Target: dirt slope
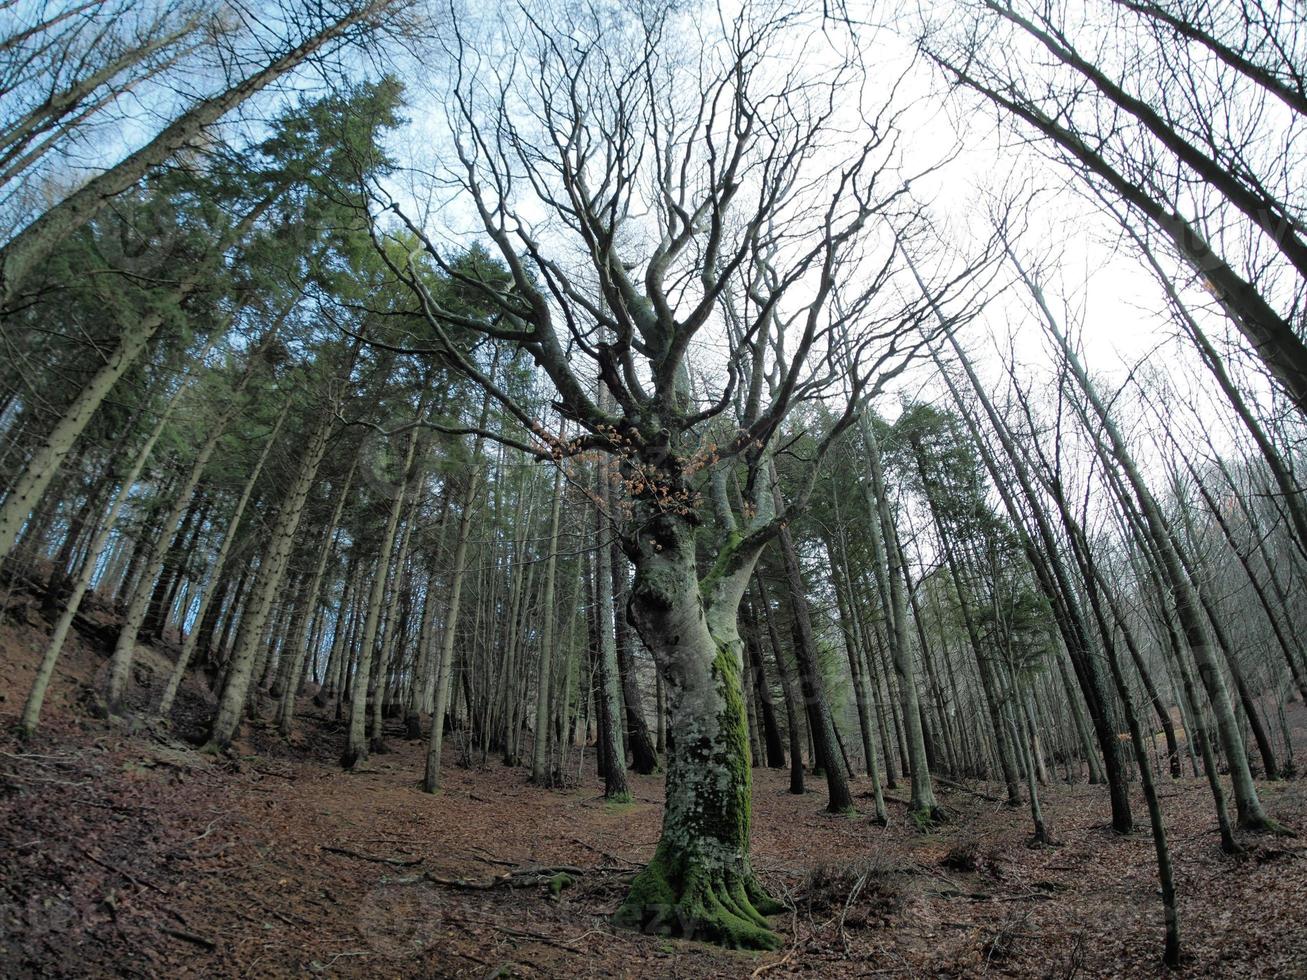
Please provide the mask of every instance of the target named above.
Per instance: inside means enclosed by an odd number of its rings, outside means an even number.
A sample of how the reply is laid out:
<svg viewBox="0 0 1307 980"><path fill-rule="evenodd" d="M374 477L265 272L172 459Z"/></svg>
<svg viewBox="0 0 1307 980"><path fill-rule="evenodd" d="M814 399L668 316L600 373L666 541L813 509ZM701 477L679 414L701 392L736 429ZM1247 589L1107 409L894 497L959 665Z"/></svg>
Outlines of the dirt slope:
<svg viewBox="0 0 1307 980"><path fill-rule="evenodd" d="M1161 914L1149 835L1116 838L1105 829L1106 799L1095 786L1049 786L1045 805L1061 847L1028 849L1025 815L962 793L945 795L955 820L928 836L907 827L898 803L885 830L860 817L826 817L821 793L789 796L785 773L756 770L754 853L765 882L795 908L775 921L789 945L779 953L751 954L614 929L608 922L632 870L649 857L659 832L661 779L632 776L633 805L606 806L586 755L579 786L553 791L531 787L524 771L497 764L461 769L450 745L445 788L435 797L418 792L423 746L399 738L363 772L343 775L333 763L344 733L329 718L309 717L291 746L260 726L250 726L232 757L204 757L171 733L128 733L86 715L102 664L93 644L79 642L62 672L45 729L31 743L0 736L0 976L25 976L654 976L1160 976ZM1192 778L1163 787L1178 876L1186 977L1307 976L1307 850L1302 839L1249 838L1247 857L1222 856L1205 786ZM18 715L41 624L0 626L0 723L7 733ZM1289 826L1307 828L1307 784L1289 781L1262 787L1269 810ZM1307 747L1307 714L1293 705L1300 742ZM194 711L203 711L203 694L191 691Z"/></svg>

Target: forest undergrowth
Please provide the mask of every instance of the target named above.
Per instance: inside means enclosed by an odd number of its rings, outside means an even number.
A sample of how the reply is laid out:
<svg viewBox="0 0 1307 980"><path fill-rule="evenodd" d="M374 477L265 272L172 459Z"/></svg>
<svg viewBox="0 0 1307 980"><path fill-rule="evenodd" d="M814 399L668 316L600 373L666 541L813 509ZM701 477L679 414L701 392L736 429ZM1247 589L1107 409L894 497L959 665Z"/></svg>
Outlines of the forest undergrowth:
<svg viewBox="0 0 1307 980"><path fill-rule="evenodd" d="M46 631L37 604L19 602L0 626L0 850L7 856L0 880L0 975L18 976L663 976L674 977L895 976L1170 976L1158 960L1157 883L1147 831L1120 838L1107 828L1104 788L1083 784L1046 786L1043 805L1059 847L1031 847L1027 815L998 803L1001 786L980 784L940 793L949 821L925 834L911 824L902 790L889 792L889 826L874 825L866 779L853 782L859 815L824 814L819 792L791 796L785 771L754 769L754 862L764 882L791 910L773 920L785 941L778 953L748 953L616 928L608 921L658 840L663 778L630 774L631 804L607 804L588 749L562 789L530 786L526 770L464 757L456 736L445 743L447 781L437 796L420 793L425 744L405 739L398 718L386 727L390 751L351 773L335 764L345 727L303 699L301 734L289 744L259 721L225 755L205 755L195 748L209 704L200 677L189 677L170 729L131 731L89 715L108 660L91 614L53 685L49 723L26 742L10 735ZM1173 849L1186 954L1179 976L1295 976L1307 971L1307 846L1301 838L1246 836L1241 857L1222 855L1204 781L1192 777L1164 783L1161 794ZM1264 784L1266 803L1290 827L1307 827L1307 785L1289 780ZM133 688L147 698L162 653L138 664ZM1294 702L1289 718L1299 751L1307 751L1307 709Z"/></svg>

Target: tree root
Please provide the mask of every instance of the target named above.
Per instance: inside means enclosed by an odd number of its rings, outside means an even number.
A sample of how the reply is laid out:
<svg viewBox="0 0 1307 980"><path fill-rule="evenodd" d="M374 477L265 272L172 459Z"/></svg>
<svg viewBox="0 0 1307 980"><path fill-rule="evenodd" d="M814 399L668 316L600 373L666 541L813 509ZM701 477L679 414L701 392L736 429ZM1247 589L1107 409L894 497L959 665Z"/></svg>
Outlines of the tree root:
<svg viewBox="0 0 1307 980"><path fill-rule="evenodd" d="M937 805L920 809L910 809L908 815L909 822L920 832L927 833L950 820L950 815L945 808Z"/></svg>
<svg viewBox="0 0 1307 980"><path fill-rule="evenodd" d="M1238 830L1249 833L1264 833L1282 837L1297 838L1298 834L1292 829L1281 824L1269 817L1265 817L1258 820L1240 821Z"/></svg>
<svg viewBox="0 0 1307 980"><path fill-rule="evenodd" d="M751 871L736 871L693 866L680 875L669 875L665 861L656 853L654 860L633 879L630 892L613 919L617 924L649 933L709 942L733 948L774 951L782 945L781 938L772 929L764 916L781 912L785 908L765 893Z"/></svg>

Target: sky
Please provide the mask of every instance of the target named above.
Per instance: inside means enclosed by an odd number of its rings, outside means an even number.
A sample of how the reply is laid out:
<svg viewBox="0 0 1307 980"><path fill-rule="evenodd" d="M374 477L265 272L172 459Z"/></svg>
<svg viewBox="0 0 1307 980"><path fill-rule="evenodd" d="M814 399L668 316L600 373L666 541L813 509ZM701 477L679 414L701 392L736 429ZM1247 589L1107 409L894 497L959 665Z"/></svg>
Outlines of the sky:
<svg viewBox="0 0 1307 980"><path fill-rule="evenodd" d="M1090 369L1110 384L1119 383L1144 361L1203 395L1210 390L1199 363L1186 344L1174 343L1159 288L1138 262L1118 247L1114 225L1042 148L1027 142L974 97L946 92L940 76L914 55L908 28L901 19L886 27L860 26L854 45L867 74L863 89L840 108L852 134L861 115L873 113L894 86L899 104L908 106L900 121L903 170L912 173L946 158L948 164L913 183L914 197L925 203L942 242L958 259L975 253L987 234L985 201L1026 188L1039 191L1025 232L1016 246L1027 264L1049 266L1048 291L1081 346ZM371 75L381 65L399 74L409 92L409 126L393 138L392 149L403 166L387 189L438 238L460 246L478 224L466 201L440 179L451 158L446 112L449 102L451 32L447 7L431 3L432 38L417 46L390 46L382 63L372 56L334 65ZM199 52L179 78L131 92L57 162L72 175L105 165L144 139L181 99L217 83L212 53ZM996 371L995 348L1009 344L1032 374L1048 369L1048 342L1032 321L1029 301L1017 290L989 291L982 314L963 334L988 377ZM467 5L458 9L457 19L464 36L498 56L524 51L525 37L511 7ZM826 30L829 47L792 33L769 53L768 70L781 72L791 63L810 74L830 64L835 48L848 53L837 26ZM698 31L710 32L715 22L733 23L745 7L736 0L694 8L670 30L665 42L681 55L696 49ZM282 100L322 85L322 72L309 69L244 108L226 132L249 131ZM881 399L880 411L892 415L898 400L925 392L939 398L940 388L925 370L909 373ZM278 3L251 4L266 33L278 26ZM13 18L35 7L36 0L23 0L0 13ZM1218 338L1229 334L1223 319L1204 320ZM538 222L545 212L527 203L521 213ZM866 18L885 15L891 8L871 3ZM890 230L883 226L871 230L883 247ZM701 357L711 358L712 338L706 336ZM1265 399L1266 386L1253 377L1253 390ZM932 256L922 256L919 263L929 271ZM144 4L128 4L129 13L146 9ZM1102 51L1113 54L1109 37Z"/></svg>
<svg viewBox="0 0 1307 980"><path fill-rule="evenodd" d="M948 96L930 68L913 57L906 39L887 28L861 43L868 63L867 104L872 109L891 85L897 84L900 103L910 105L901 122L904 169L910 172L951 157L951 162L913 184L915 196L924 203L950 245L962 253L979 247L988 230L983 215L985 197L1038 187L1040 212L1032 216L1030 233L1019 247L1041 260L1059 252L1068 288L1075 291L1090 360L1103 371L1121 372L1155 348L1161 293L1151 277L1131 258L1114 255L1110 241L1116 229L1085 196L1067 185L1067 177L1032 146L1015 146L1011 132L1001 132L991 111L977 108L976 100ZM420 76L405 78L412 102L410 131L400 135L395 144L402 160L419 172L438 170L449 155L440 151L448 139L444 116L446 75L435 58ZM443 197L440 214L429 221L437 231L452 230L456 238L476 226L475 216L454 192L434 192ZM422 172L400 176L393 191L419 213L432 184ZM996 332L1023 318L1023 304L993 303L986 320ZM1021 331L1018 339L1021 356L1038 359L1044 344L1032 331ZM543 210L529 204L521 209L528 218L539 219ZM871 231L882 238L893 233L882 226Z"/></svg>

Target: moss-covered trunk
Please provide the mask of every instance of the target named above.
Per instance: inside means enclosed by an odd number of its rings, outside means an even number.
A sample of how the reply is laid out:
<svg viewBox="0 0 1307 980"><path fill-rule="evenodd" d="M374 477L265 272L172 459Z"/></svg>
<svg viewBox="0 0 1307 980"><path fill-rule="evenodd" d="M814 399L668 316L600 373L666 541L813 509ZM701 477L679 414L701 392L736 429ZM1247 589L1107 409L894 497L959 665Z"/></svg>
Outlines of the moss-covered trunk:
<svg viewBox="0 0 1307 980"><path fill-rule="evenodd" d="M776 948L780 941L763 917L781 909L760 887L750 865L751 780L747 726L741 684L740 642L734 619L753 561L720 561L702 586L697 578L692 525L684 515L654 511L644 516L635 550L636 575L629 602L632 621L655 657L666 688L671 734L667 763L666 798L661 838L652 861L636 878L617 916L618 922L655 933L677 935L748 948Z"/></svg>

